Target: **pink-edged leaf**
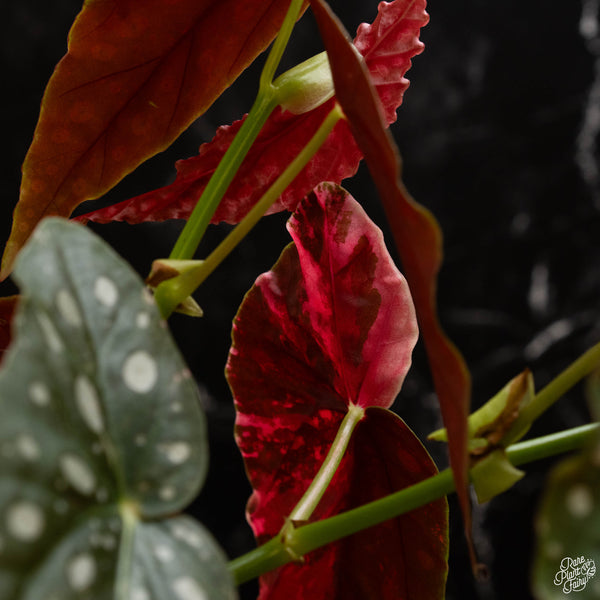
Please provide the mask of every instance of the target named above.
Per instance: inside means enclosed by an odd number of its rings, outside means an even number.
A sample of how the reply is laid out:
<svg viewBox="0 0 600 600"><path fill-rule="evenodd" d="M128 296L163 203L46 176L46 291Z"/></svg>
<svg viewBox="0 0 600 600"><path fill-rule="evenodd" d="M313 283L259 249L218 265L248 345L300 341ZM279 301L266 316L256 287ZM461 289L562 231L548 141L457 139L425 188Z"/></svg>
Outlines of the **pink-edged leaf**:
<svg viewBox="0 0 600 600"><path fill-rule="evenodd" d="M351 401L367 409L365 419L358 424L343 461L312 517L322 518L389 493L434 474L435 467L421 445L402 421L384 409L395 399L408 368L417 333L413 308L405 281L387 253L380 230L367 217L362 208L342 188L323 183L302 202L287 225L295 243L287 247L272 270L260 276L247 295L234 322L233 341L226 372L237 405L236 436L254 492L248 502L248 517L259 543L277 534L315 475L327 453ZM363 598L368 585L376 598L441 598L445 574L446 520L445 500L324 548L307 557L310 577L300 575L292 564L262 578L261 598ZM419 595L423 589L437 591Z"/></svg>
<svg viewBox="0 0 600 600"><path fill-rule="evenodd" d="M400 159L395 143L385 128L385 121L377 94L371 82L368 69L353 49L342 25L323 0L311 0L311 6L329 55L337 97L348 119L353 135L365 156L369 169L378 188L414 299L445 426L448 433L449 453L464 521L467 540L474 570L478 568L471 535L471 514L468 490L467 418L470 400L470 377L462 356L443 331L437 318L436 299L437 276L442 260L442 235L438 223L430 212L412 199L400 179Z"/></svg>
<svg viewBox="0 0 600 600"><path fill-rule="evenodd" d="M86 0L69 33L68 52L57 66L46 89L33 141L24 163L20 198L15 211L13 228L3 259L2 276L7 276L16 254L40 220L49 215L69 216L78 203L101 196L144 160L165 148L218 97L270 42L276 34L285 16L289 1L189 0Z"/></svg>
<svg viewBox="0 0 600 600"><path fill-rule="evenodd" d="M411 64L411 58L423 51L423 45L418 38L420 30L428 21L424 0L396 0L390 3L382 2L373 25L363 24L359 27L354 44L365 58L385 109L386 123L393 122L409 82L404 76ZM268 120L232 183L212 221L239 222L307 142L323 121L335 100L330 101L300 116L277 109ZM115 220L135 223L188 217L212 174L241 125L239 121L232 125L219 128L212 142L202 145L197 156L177 162L177 179L170 185L109 207L83 215L79 220L103 223ZM332 132L325 143L270 211L293 210L301 199L321 181L333 181L337 183L355 174L362 156L351 134L346 122L340 122Z"/></svg>
<svg viewBox="0 0 600 600"><path fill-rule="evenodd" d="M444 596L447 562L448 542L447 501L443 498L407 514L359 532L305 556L302 564L289 564L261 577L261 600L323 600L327 599L362 600L366 598L402 600L441 600ZM368 408L365 417L358 425L351 440L347 453L333 479L329 489L311 520L322 519L369 502L414 484L437 473L435 466L415 435L397 415L382 408Z"/></svg>

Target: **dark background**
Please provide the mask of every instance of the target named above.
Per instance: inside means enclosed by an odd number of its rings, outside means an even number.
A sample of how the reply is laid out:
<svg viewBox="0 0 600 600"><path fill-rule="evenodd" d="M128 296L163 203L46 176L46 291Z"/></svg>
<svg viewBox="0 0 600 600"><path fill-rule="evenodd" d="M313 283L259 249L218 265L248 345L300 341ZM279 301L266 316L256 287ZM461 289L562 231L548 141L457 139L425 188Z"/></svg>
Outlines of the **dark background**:
<svg viewBox="0 0 600 600"><path fill-rule="evenodd" d="M599 298L600 181L595 143L600 125L600 72L597 0L520 1L432 0L429 6L431 22L421 33L427 48L408 74L411 84L393 131L404 158L404 179L413 196L436 213L445 234L445 261L439 283L440 315L448 333L463 352L473 375L473 406L477 407L526 366L532 369L539 389L600 337ZM289 239L284 227L285 214L266 218L220 270L211 277L197 295L206 315L196 323L175 315L170 324L200 385L209 420L212 462L207 484L191 511L208 526L232 558L251 548L254 543L243 513L249 490L232 436L234 413L223 371L228 349L231 321L242 298L258 274L270 268ZM3 2L1 34L3 81L0 97L3 140L0 235L6 240L20 181L20 166L32 137L43 90L55 64L65 52L67 30L82 4L76 0ZM533 518L547 472L554 462L550 460L527 466L527 477L500 497L475 510L475 533L481 558L490 567L490 581L476 585L470 574L456 503L451 498L452 538L447 599L530 599L528 579L533 552ZM169 183L175 159L193 155L199 144L211 139L217 126L239 118L251 106L259 71L254 66L168 151L150 161L115 188L103 202L115 202ZM126 225L93 226L145 276L153 258L167 255L181 226L178 222L130 227ZM417 348L414 364L395 409L422 438L440 423L423 351ZM549 411L531 432L539 435L579 424L589 419L581 391L576 389ZM293 47L286 57L288 67L321 50L311 18L306 16L292 39ZM332 5L352 33L360 21L372 21L376 13L376 1L334 1ZM376 193L363 166L355 179L345 183L378 223L385 228ZM207 236L200 255L212 248L227 228L215 226ZM447 463L442 449L427 445L441 467ZM1 294L11 293L11 283L4 283ZM251 598L252 584L243 590Z"/></svg>

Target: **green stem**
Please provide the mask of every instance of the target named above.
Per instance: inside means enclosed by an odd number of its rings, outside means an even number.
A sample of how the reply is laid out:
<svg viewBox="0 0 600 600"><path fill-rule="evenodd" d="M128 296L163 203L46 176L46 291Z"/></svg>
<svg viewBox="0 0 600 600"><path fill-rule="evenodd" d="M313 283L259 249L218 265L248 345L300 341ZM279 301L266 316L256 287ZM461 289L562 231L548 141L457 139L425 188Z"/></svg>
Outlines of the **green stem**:
<svg viewBox="0 0 600 600"><path fill-rule="evenodd" d="M308 520L325 492L344 455L353 432L357 424L364 416L364 409L354 404L350 404L348 411L344 417L328 453L319 470L301 499L290 514L288 520L293 522L304 521Z"/></svg>
<svg viewBox="0 0 600 600"><path fill-rule="evenodd" d="M514 466L517 466L574 450L582 447L593 440L594 436L600 431L600 424L596 423L592 423L567 430L521 442L509 446L506 450L507 457Z"/></svg>
<svg viewBox="0 0 600 600"><path fill-rule="evenodd" d="M300 15L304 0L292 0L285 19L266 61L261 74L259 82L260 89L265 89L271 86L275 73L292 32L294 26Z"/></svg>
<svg viewBox="0 0 600 600"><path fill-rule="evenodd" d="M256 224L268 209L280 196L302 170L322 145L335 125L343 116L340 106L336 104L307 144L280 175L267 191L242 220L204 261L195 269L160 284L155 291L155 298L163 317L167 319L179 303L192 294L232 251Z"/></svg>
<svg viewBox="0 0 600 600"><path fill-rule="evenodd" d="M229 562L229 568L235 580L239 584L254 578L263 573L279 567L292 561L295 556L302 556L327 544L389 519L393 518L436 500L454 491L454 483L451 469L445 470L419 483L375 501L329 518L288 531L284 539L280 535L252 551ZM600 424L591 424L512 445L506 450L509 460L515 465L552 456L561 453L579 448L588 443L600 430Z"/></svg>
<svg viewBox="0 0 600 600"><path fill-rule="evenodd" d="M521 410L517 421L514 426L516 429L519 425L516 423L528 424L532 423L544 412L578 382L600 366L600 342L587 351L571 364L547 385L536 394L532 402Z"/></svg>
<svg viewBox="0 0 600 600"><path fill-rule="evenodd" d="M169 259L186 260L193 258L197 248L222 198L267 119L278 103L275 95L269 91L268 93L259 93L256 100L247 117L210 179L179 237L170 255Z"/></svg>
<svg viewBox="0 0 600 600"><path fill-rule="evenodd" d="M192 259L195 252L220 202L262 127L273 110L279 103L276 89L272 83L274 75L294 25L299 16L304 0L292 0L285 19L269 54L261 74L258 94L256 100L243 124L214 172L179 237L170 255L170 259Z"/></svg>

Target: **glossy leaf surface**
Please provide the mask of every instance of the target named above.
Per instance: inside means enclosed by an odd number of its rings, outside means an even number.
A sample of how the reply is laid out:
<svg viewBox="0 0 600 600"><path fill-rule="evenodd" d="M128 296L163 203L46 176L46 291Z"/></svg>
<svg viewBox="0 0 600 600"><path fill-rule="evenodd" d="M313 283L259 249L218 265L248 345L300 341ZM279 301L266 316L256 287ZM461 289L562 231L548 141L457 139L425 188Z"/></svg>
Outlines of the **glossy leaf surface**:
<svg viewBox="0 0 600 600"><path fill-rule="evenodd" d="M395 415L383 409L394 401L410 363L410 355L416 339L414 313L405 282L388 255L380 232L368 219L360 206L343 190L326 183L305 199L287 225L295 243L286 248L271 272L261 275L246 297L234 322L233 344L226 370L236 403L236 436L254 491L248 505L248 516L259 543L277 534L319 468L351 402L368 408L365 418L357 426L341 464L311 519L318 519L387 494L435 473L435 467L415 436ZM441 598L445 575L446 505L445 500L322 549L307 557L305 566L289 565L262 578L261 598L362 598L368 588L375 597L417 598L408 594L428 586L431 594L419 597Z"/></svg>
<svg viewBox="0 0 600 600"><path fill-rule="evenodd" d="M163 599L179 585L206 592L230 586L223 558L205 530L181 517L160 521L180 510L195 497L204 480L207 458L205 423L194 384L150 297L138 276L98 238L80 226L57 219L44 220L18 258L15 276L23 291L15 320L15 336L0 372L0 540L0 596L6 600L92 597L99 600L121 597ZM215 576L200 581L199 574L215 570Z"/></svg>
<svg viewBox="0 0 600 600"><path fill-rule="evenodd" d="M467 421L470 399L470 378L462 356L445 335L438 321L436 305L437 276L442 260L442 237L440 228L432 214L412 199L400 179L400 158L395 144L386 130L383 110L371 81L366 64L354 50L341 23L322 0L311 0L311 6L328 53L338 101L347 117L353 134L365 158L377 186L416 306L420 329L424 340L445 426L448 432L450 461L453 470L471 552L474 569L476 561L470 533L471 523L468 487Z"/></svg>
<svg viewBox="0 0 600 600"><path fill-rule="evenodd" d="M304 114L297 115L277 109L268 120L231 185L212 221L239 222L308 141L324 120L335 100L331 100ZM423 45L418 38L420 30L428 21L424 0L397 0L379 5L379 13L373 25L364 24L359 27L354 44L365 58L385 109L386 123L393 122L409 82L403 77L411 64L411 58L423 51ZM212 174L242 124L238 121L232 125L219 128L212 142L202 145L197 156L177 162L177 178L171 185L85 215L81 219L104 223L115 220L133 223L188 217ZM362 156L351 134L346 122L340 122L318 152L269 211L294 210L300 200L321 181L339 182L355 174Z"/></svg>
<svg viewBox="0 0 600 600"><path fill-rule="evenodd" d="M68 52L58 65L47 87L33 141L25 160L20 198L15 212L13 230L3 258L2 277L8 275L14 257L41 218L52 215L68 216L80 202L101 196L144 160L165 148L226 89L239 74L272 40L284 18L289 2L240 2L236 0L94 0L85 3L70 32Z"/></svg>

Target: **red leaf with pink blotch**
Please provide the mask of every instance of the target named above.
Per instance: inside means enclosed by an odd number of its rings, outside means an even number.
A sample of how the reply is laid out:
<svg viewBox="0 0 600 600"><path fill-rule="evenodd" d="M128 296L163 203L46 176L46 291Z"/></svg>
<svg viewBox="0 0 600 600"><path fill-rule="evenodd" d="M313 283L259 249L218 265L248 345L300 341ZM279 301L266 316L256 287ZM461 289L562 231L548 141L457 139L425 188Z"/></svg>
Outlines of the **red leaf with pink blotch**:
<svg viewBox="0 0 600 600"><path fill-rule="evenodd" d="M311 6L327 49L338 99L347 117L354 136L365 156L370 171L377 186L415 302L418 317L445 425L448 432L450 461L461 506L473 569L478 568L471 536L471 515L468 491L467 417L470 399L470 377L464 361L458 350L445 335L438 320L436 306L437 275L442 261L442 234L436 220L430 212L411 198L400 178L401 171L400 158L393 140L386 129L376 89L372 85L368 69L354 51L343 26L323 0L311 0Z"/></svg>
<svg viewBox="0 0 600 600"><path fill-rule="evenodd" d="M236 437L254 490L248 505L248 516L259 543L276 535L316 474L351 402L367 409L365 418L359 423L337 473L311 518L326 517L400 489L435 473L435 467L413 433L396 416L385 410L395 399L407 371L417 332L413 306L405 281L388 255L381 233L351 196L335 185L322 184L302 202L287 225L295 243L287 247L272 270L259 277L245 299L234 322L233 343L226 370L236 405ZM446 507L444 500L323 548L306 557L310 578L296 565L288 565L262 578L261 598L364 598L365 585L379 598L441 598L445 575Z"/></svg>
<svg viewBox="0 0 600 600"><path fill-rule="evenodd" d="M226 221L232 223L239 222L304 146L321 124L332 107L333 100L300 116L277 109L268 120L237 174L213 218L213 222ZM396 0L390 3L382 2L379 6L379 13L372 25L362 24L358 30L354 44L365 58L385 109L387 124L393 122L409 82L404 76L411 64L411 58L423 51L423 45L418 38L420 30L428 21L424 0ZM79 220L103 223L117 220L135 223L188 217L219 162L241 125L240 121L220 128L212 142L202 145L198 155L189 159L177 161L177 179L170 185L109 207L83 215ZM346 122L340 122L318 152L269 211L294 210L299 201L321 181L333 181L337 183L355 174L362 156L353 139Z"/></svg>
<svg viewBox="0 0 600 600"><path fill-rule="evenodd" d="M188 0L98 0L86 1L69 34L68 52L56 67L45 92L33 142L25 159L20 199L15 211L13 229L3 258L2 273L6 277L17 253L42 217L52 215L68 216L79 203L102 195L144 160L165 148L216 99L273 39L284 19L290 1Z"/></svg>

